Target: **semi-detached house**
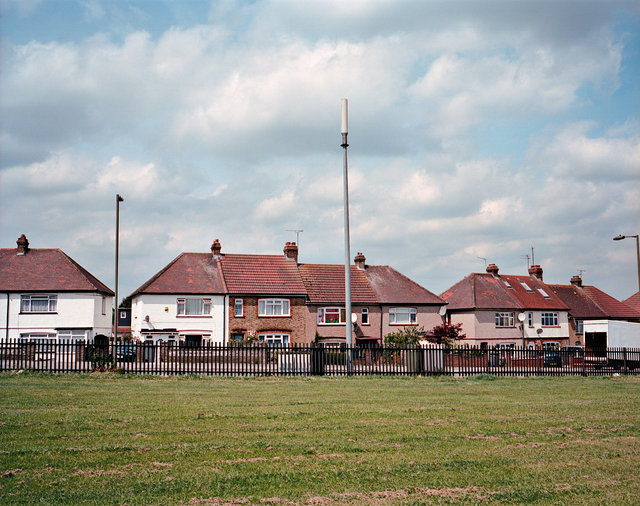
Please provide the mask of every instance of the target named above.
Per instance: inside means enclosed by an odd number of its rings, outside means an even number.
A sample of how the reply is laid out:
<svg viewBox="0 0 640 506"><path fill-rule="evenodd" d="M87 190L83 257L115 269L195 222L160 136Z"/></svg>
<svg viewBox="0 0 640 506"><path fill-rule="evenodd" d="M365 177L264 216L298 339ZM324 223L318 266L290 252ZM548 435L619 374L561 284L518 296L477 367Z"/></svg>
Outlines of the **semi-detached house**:
<svg viewBox="0 0 640 506"><path fill-rule="evenodd" d="M223 254L220 241L215 239L210 253L183 253L132 294L132 333L134 338L144 340L223 344L233 341L257 340L274 345L309 344L313 342L345 342L345 324L352 324L345 314L344 279L344 265L298 264L298 245L287 241L282 255ZM363 255L359 253L352 268L352 314L357 315L353 333L355 345L380 343L385 334L407 326L421 326L428 330L442 322L440 311L445 302L435 295L388 266L367 266Z"/></svg>
<svg viewBox="0 0 640 506"><path fill-rule="evenodd" d="M106 342L112 330L112 311L114 292L60 249L30 248L27 239L23 233L17 241L17 248L0 248L0 328L0 339L5 340L19 339L26 342L46 343L65 342L94 342L101 339Z"/></svg>

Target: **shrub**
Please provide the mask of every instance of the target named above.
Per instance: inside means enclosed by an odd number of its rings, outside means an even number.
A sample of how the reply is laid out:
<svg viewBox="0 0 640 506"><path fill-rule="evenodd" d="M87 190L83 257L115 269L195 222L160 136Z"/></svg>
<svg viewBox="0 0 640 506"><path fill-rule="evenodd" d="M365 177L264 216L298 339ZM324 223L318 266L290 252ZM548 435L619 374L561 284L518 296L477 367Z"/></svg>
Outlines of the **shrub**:
<svg viewBox="0 0 640 506"><path fill-rule="evenodd" d="M454 341L462 339L467 336L462 331L462 323L450 324L445 322L442 324L434 327L430 332L439 344L452 345Z"/></svg>
<svg viewBox="0 0 640 506"><path fill-rule="evenodd" d="M386 334L384 338L384 342L386 346L400 348L417 345L419 344L420 340L424 338L425 332L423 327L404 327L403 329L392 333Z"/></svg>

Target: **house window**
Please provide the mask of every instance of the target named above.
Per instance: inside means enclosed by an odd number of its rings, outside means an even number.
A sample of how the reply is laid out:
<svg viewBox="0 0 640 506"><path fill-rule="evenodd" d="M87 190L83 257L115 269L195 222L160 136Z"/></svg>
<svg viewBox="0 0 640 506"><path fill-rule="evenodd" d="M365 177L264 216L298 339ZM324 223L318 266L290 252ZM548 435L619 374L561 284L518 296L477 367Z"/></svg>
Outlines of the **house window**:
<svg viewBox="0 0 640 506"><path fill-rule="evenodd" d="M541 288L537 288L538 291L545 299L549 299L550 297L547 292L543 289Z"/></svg>
<svg viewBox="0 0 640 506"><path fill-rule="evenodd" d="M245 336L244 332L232 332L230 336L230 339L233 341L243 341L245 337Z"/></svg>
<svg viewBox="0 0 640 506"><path fill-rule="evenodd" d="M44 333L21 333L20 336L20 343L28 343L33 344L37 346L36 350L39 352L54 352L56 343L56 334Z"/></svg>
<svg viewBox="0 0 640 506"><path fill-rule="evenodd" d="M541 322L543 327L546 326L558 326L558 313L554 312L543 312L541 315Z"/></svg>
<svg viewBox="0 0 640 506"><path fill-rule="evenodd" d="M578 334L583 334L584 330L583 329L583 320L575 320L575 333Z"/></svg>
<svg viewBox="0 0 640 506"><path fill-rule="evenodd" d="M512 287L509 282L508 280L504 279L502 279L502 280L504 284L507 288L512 289Z"/></svg>
<svg viewBox="0 0 640 506"><path fill-rule="evenodd" d="M558 342L554 342L548 341L550 342L544 342L543 345L543 350L555 350L559 349L559 344Z"/></svg>
<svg viewBox="0 0 640 506"><path fill-rule="evenodd" d="M528 286L526 282L520 281L521 286L524 288L526 292L531 293L534 291Z"/></svg>
<svg viewBox="0 0 640 506"><path fill-rule="evenodd" d="M21 313L52 313L57 311L57 295L21 295Z"/></svg>
<svg viewBox="0 0 640 506"><path fill-rule="evenodd" d="M394 308L389 308L389 324L416 324L417 316L417 312L416 308L402 307L398 307Z"/></svg>
<svg viewBox="0 0 640 506"><path fill-rule="evenodd" d="M236 298L234 302L234 317L242 317L244 316L243 305L243 299L241 298Z"/></svg>
<svg viewBox="0 0 640 506"><path fill-rule="evenodd" d="M333 307L329 307L325 308L318 308L318 324L344 324L346 320L346 312L345 308Z"/></svg>
<svg viewBox="0 0 640 506"><path fill-rule="evenodd" d="M211 299L197 298L181 298L177 300L177 315L182 316L196 316L209 315L211 312Z"/></svg>
<svg viewBox="0 0 640 506"><path fill-rule="evenodd" d="M530 312L528 314L528 323L529 327L533 327L533 314L534 313Z"/></svg>
<svg viewBox="0 0 640 506"><path fill-rule="evenodd" d="M106 308L107 304L106 302L107 300L105 296L102 296L101 311L104 316L106 313Z"/></svg>
<svg viewBox="0 0 640 506"><path fill-rule="evenodd" d="M66 330L58 330L58 342L81 342L85 341L86 334L86 330L75 330L70 329Z"/></svg>
<svg viewBox="0 0 640 506"><path fill-rule="evenodd" d="M369 323L369 313L368 308L362 308L361 311L361 324L364 325L368 325Z"/></svg>
<svg viewBox="0 0 640 506"><path fill-rule="evenodd" d="M258 340L262 342L266 342L270 347L276 347L287 346L289 343L290 334L276 333L267 333L258 335Z"/></svg>
<svg viewBox="0 0 640 506"><path fill-rule="evenodd" d="M290 316L290 303L289 299L259 299L258 308L258 316Z"/></svg>
<svg viewBox="0 0 640 506"><path fill-rule="evenodd" d="M514 312L495 312L495 323L496 327L514 327Z"/></svg>

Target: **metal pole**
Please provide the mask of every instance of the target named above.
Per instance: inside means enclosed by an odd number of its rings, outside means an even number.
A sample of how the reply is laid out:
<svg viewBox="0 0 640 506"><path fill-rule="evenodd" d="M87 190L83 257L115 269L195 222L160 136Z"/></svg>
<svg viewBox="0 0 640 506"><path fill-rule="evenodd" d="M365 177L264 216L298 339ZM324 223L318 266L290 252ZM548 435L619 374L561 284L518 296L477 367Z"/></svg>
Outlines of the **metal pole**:
<svg viewBox="0 0 640 506"><path fill-rule="evenodd" d="M115 300L114 304L115 308L114 313L114 322L113 345L113 355L112 359L115 364L116 357L116 347L118 327L118 280L119 258L119 204L125 200L118 194L116 196L116 225L115 248Z"/></svg>
<svg viewBox="0 0 640 506"><path fill-rule="evenodd" d="M349 222L348 178L348 169L347 152L348 144L347 140L348 132L348 99L342 98L342 121L341 128L342 142L341 146L344 150L343 167L344 199L344 223L345 245L345 313L346 345L347 349L346 360L347 373L351 374L352 369L351 350L353 343L352 337L351 308L351 285L350 262L350 245Z"/></svg>
<svg viewBox="0 0 640 506"><path fill-rule="evenodd" d="M637 262L638 286L639 292L639 297L640 295L640 234L634 236L636 241Z"/></svg>

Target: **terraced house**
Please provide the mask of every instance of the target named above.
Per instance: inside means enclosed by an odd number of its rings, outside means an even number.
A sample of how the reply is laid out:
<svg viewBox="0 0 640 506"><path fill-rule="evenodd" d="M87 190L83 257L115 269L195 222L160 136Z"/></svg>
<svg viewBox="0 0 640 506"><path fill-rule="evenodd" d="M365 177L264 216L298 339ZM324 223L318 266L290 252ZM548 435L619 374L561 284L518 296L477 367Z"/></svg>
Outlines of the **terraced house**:
<svg viewBox="0 0 640 506"><path fill-rule="evenodd" d="M339 343L345 341L345 324L354 325L355 344L361 346L373 343L381 343L385 334L406 326L422 326L427 330L443 322L440 313L444 302L440 298L388 266L367 266L363 255L359 252L352 267L352 300L355 323L345 314L344 265L298 264L298 246L292 242L286 242L282 255L223 254L220 241L215 239L210 253L184 253L180 255L132 294L132 334L140 340L171 341L197 344L206 342L223 344L232 341L258 340L273 345L308 344L315 342Z"/></svg>

